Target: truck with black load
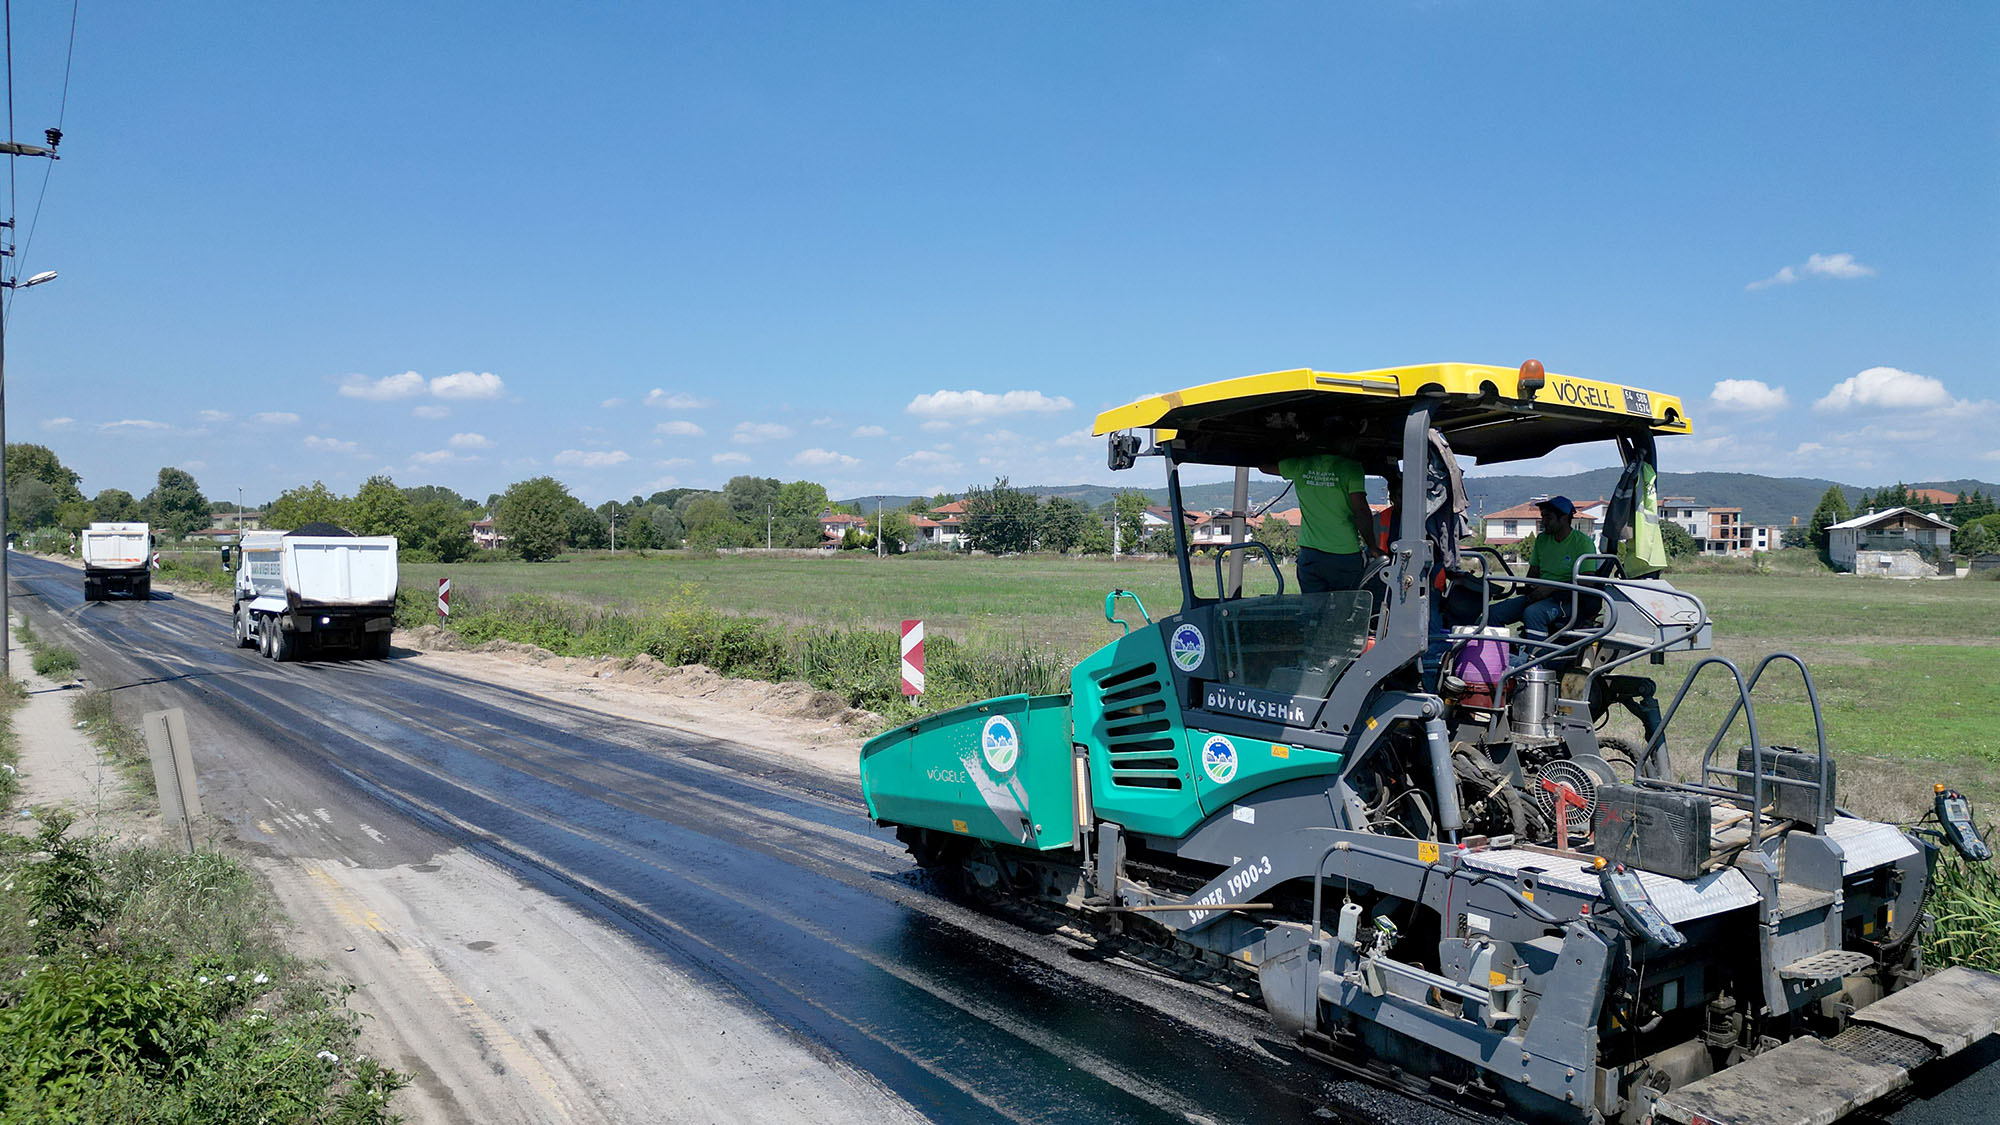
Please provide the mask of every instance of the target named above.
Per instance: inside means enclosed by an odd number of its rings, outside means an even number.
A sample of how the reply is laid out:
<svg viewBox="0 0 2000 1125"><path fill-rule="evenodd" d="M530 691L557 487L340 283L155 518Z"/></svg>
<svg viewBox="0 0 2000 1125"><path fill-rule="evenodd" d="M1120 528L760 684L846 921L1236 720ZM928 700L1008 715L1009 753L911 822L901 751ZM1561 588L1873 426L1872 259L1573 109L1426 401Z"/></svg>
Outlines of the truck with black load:
<svg viewBox="0 0 2000 1125"><path fill-rule="evenodd" d="M233 629L237 645L257 648L272 661L285 662L307 656L328 655L381 659L389 656L398 581L398 540L392 536L361 537L331 524L310 524L293 531L251 531L232 549L225 549L225 564L235 562Z"/></svg>
<svg viewBox="0 0 2000 1125"><path fill-rule="evenodd" d="M1939 785L1937 832L1872 821L1843 809L1813 679L1804 661L1782 652L1744 666L1711 652L1712 623L1701 600L1660 577L1656 442L1693 432L1676 396L1545 371L1532 360L1518 368L1445 363L1353 372L1294 370L1230 379L1144 399L1098 416L1114 471L1153 456L1165 466L1181 604L1156 620L1127 590L1106 596L1105 619L1124 632L1073 669L1069 693L1001 697L908 721L864 745L859 770L868 809L950 893L1043 918L1054 912L1070 931L1261 1003L1306 1056L1425 1097L1530 1121L1826 1123L1896 1091L1924 1066L1987 1039L2000 1027L2000 975L1922 961L1933 863L1944 845L1977 863L1991 858L1963 796ZM1390 487L1387 549L1354 590L1288 591L1273 551L1239 529L1211 560L1197 561L1182 514L1182 466L1249 468L1327 452L1351 458ZM1501 553L1468 547L1460 456L1503 464L1590 442L1611 442L1624 466L1598 542L1563 575L1517 575ZM1564 622L1547 635L1507 632L1493 603L1512 593L1546 590L1565 603ZM1777 746L1757 706L1780 682L1810 703L1811 736ZM1720 685L1727 714L1682 744L1683 703L1698 680ZM1644 670L1674 653L1689 663L1670 704ZM1620 707L1642 733L1620 740L1601 726ZM1238 561L1272 569L1253 597Z"/></svg>
<svg viewBox="0 0 2000 1125"><path fill-rule="evenodd" d="M151 592L151 562L153 543L149 524L142 522L93 522L80 532L79 552L83 565L85 602L101 601L113 594L122 594L138 600L149 600Z"/></svg>

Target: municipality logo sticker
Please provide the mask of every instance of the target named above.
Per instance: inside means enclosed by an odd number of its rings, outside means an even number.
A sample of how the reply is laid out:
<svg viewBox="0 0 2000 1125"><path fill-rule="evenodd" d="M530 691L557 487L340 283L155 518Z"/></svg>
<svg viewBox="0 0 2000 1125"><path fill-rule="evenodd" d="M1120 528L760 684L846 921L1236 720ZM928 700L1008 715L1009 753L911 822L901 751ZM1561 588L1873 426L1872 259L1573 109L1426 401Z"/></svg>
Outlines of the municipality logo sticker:
<svg viewBox="0 0 2000 1125"><path fill-rule="evenodd" d="M1211 781L1219 785L1228 783L1236 776L1238 765L1238 754L1233 744L1226 736L1214 735L1204 744L1202 751L1202 764L1205 772Z"/></svg>
<svg viewBox="0 0 2000 1125"><path fill-rule="evenodd" d="M1183 672L1191 672L1202 664L1205 654L1205 639L1199 628L1191 624L1183 624L1173 632L1170 642L1170 650L1173 661Z"/></svg>
<svg viewBox="0 0 2000 1125"><path fill-rule="evenodd" d="M1012 769L1018 759L1019 747L1017 732L1009 720L1001 716L992 716L984 725L981 738L982 752L986 762L994 771L1003 773Z"/></svg>

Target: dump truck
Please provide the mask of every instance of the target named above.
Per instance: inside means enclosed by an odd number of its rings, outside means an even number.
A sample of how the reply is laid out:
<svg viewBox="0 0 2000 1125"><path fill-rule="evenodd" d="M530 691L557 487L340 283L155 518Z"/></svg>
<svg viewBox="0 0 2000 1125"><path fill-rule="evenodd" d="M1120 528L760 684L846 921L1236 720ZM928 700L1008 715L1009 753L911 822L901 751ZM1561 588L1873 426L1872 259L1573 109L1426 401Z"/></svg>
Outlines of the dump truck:
<svg viewBox="0 0 2000 1125"><path fill-rule="evenodd" d="M1156 457L1178 515L1183 466L1247 468L1325 452L1350 457L1389 487L1388 542L1356 590L1291 590L1272 550L1243 532L1199 560L1175 517L1180 606L1155 620L1133 593L1111 591L1103 616L1123 633L1075 666L1067 694L1006 696L919 718L874 737L860 751L866 805L945 891L1059 924L1260 1003L1310 1058L1429 1099L1532 1121L1824 1123L1910 1083L1913 1071L1989 1037L2000 1023L2000 976L1959 966L1932 971L1921 955L1933 861L1949 845L1974 863L1990 860L1965 799L1941 786L1933 829L1874 822L1845 810L1810 668L1787 652L1741 665L1712 651L1713 625L1701 600L1660 575L1656 444L1694 430L1677 396L1524 365L1436 364L1350 372L1294 370L1234 378L1140 400L1097 417L1114 471ZM1461 456L1483 465L1526 460L1582 443L1610 443L1624 467L1596 546L1566 575L1517 574L1501 552L1467 548ZM1497 599L1544 590L1566 609L1549 635L1514 634L1492 610ZM1810 703L1811 736L1773 743L1756 706L1779 685ZM1720 727L1687 737L1682 705L1699 680L1726 700ZM1669 704L1650 675L1672 655L1686 667Z"/></svg>
<svg viewBox="0 0 2000 1125"><path fill-rule="evenodd" d="M312 655L342 655L381 659L389 655L398 582L397 540L394 536L362 537L330 524L312 524L294 531L247 531L233 550L225 548L225 563L235 562L233 625L237 645L257 648L271 660L285 662Z"/></svg>
<svg viewBox="0 0 2000 1125"><path fill-rule="evenodd" d="M79 535L79 551L83 564L85 601L100 601L117 592L140 600L150 600L153 544L149 525L142 522L96 522L87 526Z"/></svg>

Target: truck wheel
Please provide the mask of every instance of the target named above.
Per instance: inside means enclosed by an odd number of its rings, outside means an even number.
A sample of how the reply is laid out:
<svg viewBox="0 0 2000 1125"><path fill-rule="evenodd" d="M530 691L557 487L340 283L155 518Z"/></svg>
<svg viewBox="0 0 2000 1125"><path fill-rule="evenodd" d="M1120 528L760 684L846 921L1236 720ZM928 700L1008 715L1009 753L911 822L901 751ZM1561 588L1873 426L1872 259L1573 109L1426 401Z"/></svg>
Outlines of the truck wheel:
<svg viewBox="0 0 2000 1125"><path fill-rule="evenodd" d="M84 584L84 600L88 602L100 600L101 592L98 583L92 580L86 580Z"/></svg>
<svg viewBox="0 0 2000 1125"><path fill-rule="evenodd" d="M294 660L298 653L299 643L295 636L278 627L274 621L271 628L271 657L274 661L282 663Z"/></svg>
<svg viewBox="0 0 2000 1125"><path fill-rule="evenodd" d="M233 624L235 643L240 648L256 646L256 641L249 632L247 611L240 605L235 608L233 616Z"/></svg>
<svg viewBox="0 0 2000 1125"><path fill-rule="evenodd" d="M272 657L272 635L275 630L267 617L259 621L258 626L257 643L261 655L267 658Z"/></svg>
<svg viewBox="0 0 2000 1125"><path fill-rule="evenodd" d="M134 596L140 600L151 600L151 579L149 577L140 581L134 588Z"/></svg>
<svg viewBox="0 0 2000 1125"><path fill-rule="evenodd" d="M364 648L364 655L371 659L386 659L390 656L391 648L391 632L384 631L368 635Z"/></svg>

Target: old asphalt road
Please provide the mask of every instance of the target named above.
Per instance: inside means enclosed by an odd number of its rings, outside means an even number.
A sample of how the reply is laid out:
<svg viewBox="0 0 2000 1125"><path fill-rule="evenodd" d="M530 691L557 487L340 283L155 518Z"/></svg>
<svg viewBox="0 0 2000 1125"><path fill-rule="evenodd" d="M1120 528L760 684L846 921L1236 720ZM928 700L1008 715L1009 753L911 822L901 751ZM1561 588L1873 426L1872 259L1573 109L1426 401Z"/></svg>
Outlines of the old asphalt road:
<svg viewBox="0 0 2000 1125"><path fill-rule="evenodd" d="M619 719L399 660L275 664L233 644L227 613L162 594L150 602L81 603L78 571L47 560L15 555L16 601L45 636L78 649L93 685L116 694L126 717L169 705L186 708L207 813L256 854L302 931L352 980L382 1053L420 1077L405 1111L422 1121L881 1120L907 1115L949 1121L1443 1121L1457 1118L1340 1078L1297 1056L1258 1011L1126 964L1102 964L1059 941L955 906L923 884L892 837L869 822L852 784L692 732Z"/></svg>

